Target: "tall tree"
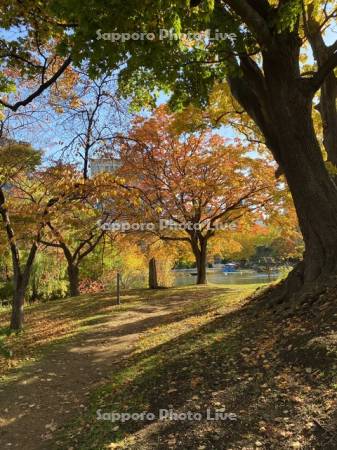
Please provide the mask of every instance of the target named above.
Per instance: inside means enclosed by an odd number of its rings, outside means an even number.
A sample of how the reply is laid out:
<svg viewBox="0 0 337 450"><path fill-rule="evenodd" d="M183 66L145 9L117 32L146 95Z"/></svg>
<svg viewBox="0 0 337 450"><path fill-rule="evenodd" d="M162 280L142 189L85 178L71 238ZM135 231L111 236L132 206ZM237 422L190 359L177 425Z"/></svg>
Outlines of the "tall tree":
<svg viewBox="0 0 337 450"><path fill-rule="evenodd" d="M41 243L48 247L60 248L62 250L67 263L67 270L68 274L70 295L75 296L79 295L79 275L80 265L89 254L93 252L104 236L105 231L99 227L98 221L102 218L102 212L98 206L97 201L99 197L98 187L93 179L83 180L81 173L76 170L72 165L58 164L59 165L46 169L44 180L46 186L52 186L51 190L55 198L56 197L64 196L64 192L69 192L68 202L64 201L58 204L51 214L49 214L46 223L46 233Z"/></svg>
<svg viewBox="0 0 337 450"><path fill-rule="evenodd" d="M180 1L173 4L169 1L137 3L131 1L113 2L107 12L107 3L98 1L90 8L83 8L83 1L72 2L71 11L66 0L57 0L57 12L63 17L77 18L78 27L72 36L75 53L79 59L89 58L94 73L109 71L122 61L126 64L120 74L120 86L126 94L133 92L142 100L157 86L174 91L173 103L177 106L196 100L201 104L206 105L215 82L227 79L232 93L263 133L267 145L286 177L293 198L306 248L303 263L297 267L283 287L280 296L301 289L304 284L311 288L328 282L337 270L337 190L325 166L320 146L313 126L312 111L315 94L323 87L337 65L337 44L326 45L324 58L317 62L310 73L302 69L301 54L305 43L304 14L309 18L311 5L325 10L315 30L323 39L336 23L336 3L328 0L262 0L255 2L248 0ZM135 41L131 36L133 32L154 33L156 38ZM201 32L207 29L212 31L212 40L186 35L189 32ZM176 37L160 39L158 28L175 31ZM229 40L215 35L216 31L235 34ZM108 34L111 30L128 33L119 38ZM321 110L328 107L324 94L321 98ZM83 52L83 41L87 46Z"/></svg>
<svg viewBox="0 0 337 450"><path fill-rule="evenodd" d="M241 145L229 145L221 136L213 134L208 130L197 133L182 133L176 130L174 115L168 112L166 107L162 105L150 119L138 118L125 143L121 147L121 157L123 165L118 174L125 177L127 189L132 189L141 200L139 216L153 221L156 226L155 232L165 241L184 241L189 243L195 257L198 275L196 284L206 284L207 245L209 240L216 235L216 231L236 222L243 216L253 215L263 211L263 206L272 199L275 186L273 178L273 166L264 159L252 158L248 156L249 148Z"/></svg>
<svg viewBox="0 0 337 450"><path fill-rule="evenodd" d="M55 110L59 112L59 117L55 119L62 130L62 140L61 144L63 157L73 162L80 160L83 176L85 180L89 178L90 159L94 157L102 157L106 151L111 151L115 138L121 134L127 131L128 120L126 103L119 99L116 93L116 77L107 75L95 80L90 79L84 68L80 69L74 69L74 74L76 81L70 92L67 88L63 90L65 95L60 94L60 90L53 89L50 102Z"/></svg>
<svg viewBox="0 0 337 450"><path fill-rule="evenodd" d="M49 211L59 199L50 197L41 189L39 181L40 175L36 170L41 160L41 154L29 145L24 143L10 142L0 147L0 213L12 260L14 293L12 303L12 312L10 326L14 331L22 328L24 319L24 301L33 265L43 233Z"/></svg>

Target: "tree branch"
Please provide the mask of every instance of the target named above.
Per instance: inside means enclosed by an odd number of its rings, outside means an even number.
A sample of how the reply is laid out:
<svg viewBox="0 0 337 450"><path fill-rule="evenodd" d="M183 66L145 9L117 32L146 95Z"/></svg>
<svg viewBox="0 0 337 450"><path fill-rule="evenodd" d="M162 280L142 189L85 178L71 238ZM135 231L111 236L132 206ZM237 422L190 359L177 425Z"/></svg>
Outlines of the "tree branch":
<svg viewBox="0 0 337 450"><path fill-rule="evenodd" d="M332 54L329 57L321 66L317 72L315 74L310 80L313 91L314 92L316 92L321 86L324 82L327 77L337 66L337 47Z"/></svg>
<svg viewBox="0 0 337 450"><path fill-rule="evenodd" d="M106 232L103 230L98 236L95 241L91 243L89 241L88 246L88 248L81 254L79 254L77 259L78 261L78 263L83 259L91 252L92 252L99 243L105 234Z"/></svg>
<svg viewBox="0 0 337 450"><path fill-rule="evenodd" d="M71 62L71 57L69 56L64 62L54 75L45 82L40 85L41 86L25 99L19 101L14 104L11 104L0 99L0 104L10 109L15 112L22 106L26 106L28 104L40 95L54 83L64 72Z"/></svg>
<svg viewBox="0 0 337 450"><path fill-rule="evenodd" d="M272 36L266 22L263 18L258 12L258 9L251 6L251 4L245 0L225 0L225 2L233 11L239 15L246 24L251 31L255 36L260 45L267 47L269 46L272 40Z"/></svg>
<svg viewBox="0 0 337 450"><path fill-rule="evenodd" d="M160 239L166 241L180 241L191 242L190 238L184 237L175 237L163 236L159 234Z"/></svg>
<svg viewBox="0 0 337 450"><path fill-rule="evenodd" d="M46 246L47 247L62 248L61 244L53 242L46 241L42 239L41 241L40 239L40 242L41 244Z"/></svg>
<svg viewBox="0 0 337 450"><path fill-rule="evenodd" d="M11 224L10 217L7 209L5 206L5 199L4 192L2 188L0 188L0 214L2 218L4 224L11 253L13 265L14 274L16 278L20 277L21 275L20 254L16 242L15 238L15 234Z"/></svg>

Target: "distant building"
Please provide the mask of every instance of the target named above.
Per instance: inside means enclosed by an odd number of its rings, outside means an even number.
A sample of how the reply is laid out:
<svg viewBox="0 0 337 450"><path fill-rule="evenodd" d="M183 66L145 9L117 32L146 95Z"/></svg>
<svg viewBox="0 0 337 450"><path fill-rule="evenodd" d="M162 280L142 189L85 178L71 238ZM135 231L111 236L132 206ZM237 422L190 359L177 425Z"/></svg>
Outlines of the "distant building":
<svg viewBox="0 0 337 450"><path fill-rule="evenodd" d="M116 171L117 169L121 167L122 163L120 159L116 158L98 158L96 159L90 159L90 172L91 176L94 176L99 173L103 173L105 172L112 173Z"/></svg>

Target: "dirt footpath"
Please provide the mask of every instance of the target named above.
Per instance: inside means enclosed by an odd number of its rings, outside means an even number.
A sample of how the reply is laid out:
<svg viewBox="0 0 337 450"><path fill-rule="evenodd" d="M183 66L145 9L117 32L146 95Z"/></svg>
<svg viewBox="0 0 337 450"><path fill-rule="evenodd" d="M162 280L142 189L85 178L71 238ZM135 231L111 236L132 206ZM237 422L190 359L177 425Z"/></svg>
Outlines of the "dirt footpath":
<svg viewBox="0 0 337 450"><path fill-rule="evenodd" d="M82 408L86 408L88 394L101 383L105 383L121 358L127 358L134 348L141 333L170 319L180 308L184 302L178 300L169 302L163 300L145 304L141 304L110 319L95 325L66 344L60 344L44 355L42 359L27 368L19 370L17 379L0 387L0 449L48 450L55 431L78 413Z"/></svg>

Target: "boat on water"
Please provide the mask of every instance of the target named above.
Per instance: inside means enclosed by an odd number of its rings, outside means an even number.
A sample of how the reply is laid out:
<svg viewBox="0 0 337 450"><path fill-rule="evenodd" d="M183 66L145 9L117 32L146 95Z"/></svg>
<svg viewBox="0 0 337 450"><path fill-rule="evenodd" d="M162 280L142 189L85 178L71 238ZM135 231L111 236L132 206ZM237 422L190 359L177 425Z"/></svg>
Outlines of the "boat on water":
<svg viewBox="0 0 337 450"><path fill-rule="evenodd" d="M226 274L229 273L236 273L238 272L238 268L237 264L233 263L227 263L226 265L225 263L221 271L221 272ZM197 276L197 272L191 272L190 275L193 276Z"/></svg>
<svg viewBox="0 0 337 450"><path fill-rule="evenodd" d="M223 269L223 273L232 273L237 272L237 265L234 263L228 263L224 265Z"/></svg>

